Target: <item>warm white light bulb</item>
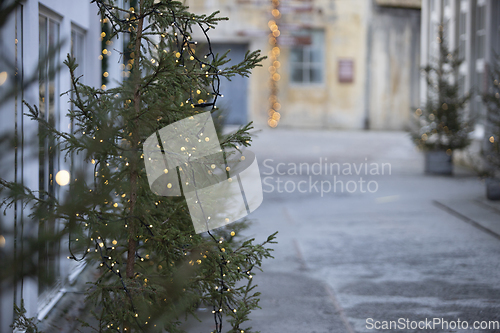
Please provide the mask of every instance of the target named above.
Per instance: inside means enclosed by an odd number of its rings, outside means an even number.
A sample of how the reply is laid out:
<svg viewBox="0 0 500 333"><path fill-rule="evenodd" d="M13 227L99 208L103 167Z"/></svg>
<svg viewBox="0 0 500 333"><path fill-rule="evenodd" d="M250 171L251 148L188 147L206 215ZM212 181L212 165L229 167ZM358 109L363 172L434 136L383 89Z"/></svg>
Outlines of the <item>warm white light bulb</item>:
<svg viewBox="0 0 500 333"><path fill-rule="evenodd" d="M68 171L64 170L60 170L56 175L55 179L58 185L63 186L65 186L69 184L70 180L70 174Z"/></svg>

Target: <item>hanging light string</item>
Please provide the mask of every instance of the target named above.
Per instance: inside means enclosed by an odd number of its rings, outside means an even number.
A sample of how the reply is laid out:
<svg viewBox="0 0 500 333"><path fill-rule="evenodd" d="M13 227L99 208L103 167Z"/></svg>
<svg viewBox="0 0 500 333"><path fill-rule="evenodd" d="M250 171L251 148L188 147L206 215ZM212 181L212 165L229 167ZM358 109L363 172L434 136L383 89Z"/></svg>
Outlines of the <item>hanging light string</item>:
<svg viewBox="0 0 500 333"><path fill-rule="evenodd" d="M177 29L182 36L183 44L178 44L178 52L180 52L180 58L182 61L182 65L184 65L184 50L187 50L190 60L194 60L198 61L200 68L204 68L208 66L209 70L205 72L206 77L212 75L211 85L214 98L213 103L204 103L194 104L194 107L202 107L211 106L212 110L216 109L216 103L218 96L224 97L219 93L220 85L220 78L221 70L211 65L215 58L212 48L212 44L208 32L211 26L203 27L199 21L197 23L204 35L209 52L204 57L205 60L210 56L212 61L210 63L198 58L194 53L190 47L184 49L184 45L197 42L191 42L190 37L187 33L187 21L183 30L175 19L175 13L171 12L174 19L173 26ZM216 328L215 333L221 333L223 325L223 306L225 305L231 312L237 312L237 310L224 300L224 293L231 290L225 286L225 270L230 273L226 266L230 261L225 257L226 249L222 246L223 239L217 240L215 236L209 231L207 232L217 246L219 254L219 285L217 289L220 295L218 302L212 306L212 311ZM204 212L199 199L198 201L203 215L207 224L209 218ZM251 277L250 273L253 265L247 271L247 275ZM193 180L195 183L195 178L193 175ZM189 98L192 100L192 96ZM193 185L196 187L196 183Z"/></svg>
<svg viewBox="0 0 500 333"><path fill-rule="evenodd" d="M95 250L100 256L100 262L99 267L105 267L107 271L112 273L118 277L123 289L130 301L131 307L134 314L133 318L142 332L144 326L139 322L136 308L131 294L127 286L119 268L121 264L118 260L111 261L115 255L114 251L115 247L106 246L106 238L101 235L97 228L93 231L91 225L88 229L88 239L93 242L94 240ZM140 217L134 216L129 216L117 219L104 218L102 213L98 211L97 207L95 204L92 211L97 219L103 221L107 227L107 223L125 221L127 221L132 218L137 219L144 226L151 236L154 236L151 225L148 226ZM70 255L68 258L78 262L84 260L86 256L90 253L90 246L85 250L81 258L77 258L73 251L71 246L72 242L71 231L67 232L69 237L68 247ZM98 167L101 163L97 160L94 165L94 191L98 191ZM82 226L82 230L89 226L89 221L84 218L85 217L78 213L76 215L85 227ZM135 255L143 262L144 260L136 250ZM113 329L120 333L119 327L114 327ZM112 241L113 245L117 244L116 240Z"/></svg>
<svg viewBox="0 0 500 333"><path fill-rule="evenodd" d="M211 107L211 111L215 110L218 97L223 97L220 93L220 77L222 71L212 64L216 59L208 33L212 26L208 23L201 22L192 17L193 21L184 17L182 24L172 8L167 5L171 18L175 36L177 60L180 66L185 67L187 77L195 82L200 81L196 78L201 75L207 78L213 100L210 102L195 98L194 90L190 90L190 96L186 102L191 104L193 108L200 108ZM161 237L153 231L153 225L148 225L142 218L135 216L112 219L109 213L102 213L100 205L95 205L89 214L76 214L76 220L80 222L82 231L87 229L88 236L94 243L94 252L98 253L100 258L100 267L117 276L130 302L134 320L141 331L144 331L145 325L139 322L139 315L134 304L132 295L120 271L121 263L115 253L116 247L107 245L106 237L98 231L101 227L113 222L124 223L127 229L127 221L132 218L137 219L150 235L152 239ZM217 259L219 275L216 288L220 296L212 306L217 333L221 333L223 324L223 308L225 307L231 312L237 312L237 308L229 303L224 294L232 292L225 282L225 274L234 273L227 265L231 263L227 255L235 255L241 247L231 252L227 250L223 238L217 239L209 230L208 232L217 249ZM104 23L110 22L112 32L109 39L121 33L133 33L133 24L139 20L141 16L145 17L151 15L164 15L155 4L152 10L139 15L132 7L129 11L104 2L104 0L93 0L99 7ZM208 47L208 53L201 60L190 46L198 43L191 40L189 30L193 22L197 24L203 33ZM103 190L108 181L102 181L103 175L99 178L99 170L105 170L109 163L104 166L95 155L92 160L94 167L93 179L94 183L94 191ZM243 273L250 281L252 278L252 271L258 258L246 257L247 267L236 267L236 274ZM69 232L69 259L80 261L84 260L91 251L88 245L82 256L77 258L72 248L73 238ZM186 67L187 59L197 63L198 68L203 70L202 74L188 71ZM107 142L117 149L124 151L132 151L122 146ZM121 19L114 12L132 15L131 18ZM136 249L135 255L141 262L145 260ZM107 327L120 332L120 328L111 324ZM181 249L186 255L189 250L189 244ZM118 209L119 203L115 202L112 206ZM117 241L113 239L112 244L117 246ZM277 88L273 89L276 98ZM231 237L235 236L235 232L231 232ZM235 329L240 330L239 325ZM275 115L271 119L276 119ZM126 137L125 132L122 137ZM93 189L89 189L90 194ZM263 246L267 241L259 246Z"/></svg>
<svg viewBox="0 0 500 333"><path fill-rule="evenodd" d="M270 105L268 113L268 125L273 128L277 127L279 121L281 117L279 111L281 107L278 97L278 83L281 77L278 71L281 65L279 61L280 52L279 41L280 32L278 24L281 14L279 10L280 0L272 0L272 7L271 14L273 18L268 22L268 26L271 31L269 35L269 41L271 48L270 54L271 66L269 67L270 79L270 92L269 103Z"/></svg>

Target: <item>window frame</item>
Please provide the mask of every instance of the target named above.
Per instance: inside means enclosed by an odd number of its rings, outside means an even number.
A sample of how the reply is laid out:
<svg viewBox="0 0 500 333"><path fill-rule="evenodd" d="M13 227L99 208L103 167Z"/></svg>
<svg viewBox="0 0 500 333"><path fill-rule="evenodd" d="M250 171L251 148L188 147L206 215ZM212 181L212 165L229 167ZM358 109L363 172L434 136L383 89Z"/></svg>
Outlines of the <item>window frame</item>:
<svg viewBox="0 0 500 333"><path fill-rule="evenodd" d="M480 94L484 92L486 84L486 59L488 50L487 49L487 27L488 5L485 0L477 0L474 16L474 28L473 32L475 39L473 49L473 68L471 80L478 93L473 99L472 108L475 115L481 123L485 121L486 113L486 108L483 103ZM483 13L483 21L480 23L480 13ZM481 39L482 43L479 43Z"/></svg>
<svg viewBox="0 0 500 333"><path fill-rule="evenodd" d="M311 36L311 45L306 45L294 46L290 47L288 72L289 76L289 82L291 86L301 87L310 86L324 86L325 82L325 70L326 66L324 46L325 33L325 29L308 29L303 31L299 34ZM310 74L312 69L318 69L321 76L319 81L311 81ZM300 48L302 61L292 61L292 52ZM293 73L296 68L302 71L302 81L295 81L293 78ZM317 52L319 55L319 60L315 61L310 59L311 52ZM322 43L318 41L322 39ZM303 79L307 76L307 80Z"/></svg>
<svg viewBox="0 0 500 333"><path fill-rule="evenodd" d="M38 105L41 115L58 130L60 129L60 110L61 106L60 95L60 71L57 70L61 60L60 51L56 48L60 46L61 34L62 18L47 9L40 8L38 15L38 34L39 44L38 51L41 67L39 70L39 93L41 90L41 83L43 79L45 83L43 101L41 100L42 96L39 97ZM60 262L60 242L51 243L47 242L48 246L44 250L46 254L50 254L49 258L42 259L43 253L39 253L39 260L45 260L46 269L44 272L40 272L38 284L38 312L40 313L51 304L56 297L62 285ZM58 191L55 182L55 173L59 168L59 155L56 149L51 153L50 139L48 137L44 142L40 142L40 155L43 151L43 156L39 155L39 178L39 189L46 191L58 199ZM56 231L60 229L60 224L58 220L49 221L46 226L46 230L42 230L43 226L40 223L39 230L39 235L48 229ZM45 20L44 50L42 50L41 37L42 18ZM44 59L46 55L52 51L50 47L55 47L54 59ZM51 88L47 83L53 80L53 85ZM42 278L54 279L48 282L43 280ZM51 106L50 98L53 98L53 105ZM57 28L54 34L51 33L54 28ZM51 42L51 37L55 37L53 41ZM51 70L54 70L52 77ZM45 50L46 54L42 54Z"/></svg>

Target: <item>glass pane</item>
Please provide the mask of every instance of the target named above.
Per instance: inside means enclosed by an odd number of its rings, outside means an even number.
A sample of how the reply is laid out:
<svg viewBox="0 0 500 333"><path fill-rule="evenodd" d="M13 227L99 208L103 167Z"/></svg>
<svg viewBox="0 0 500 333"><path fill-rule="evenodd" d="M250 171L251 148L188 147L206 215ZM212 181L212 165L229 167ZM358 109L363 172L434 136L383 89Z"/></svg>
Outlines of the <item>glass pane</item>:
<svg viewBox="0 0 500 333"><path fill-rule="evenodd" d="M83 73L83 47L84 35L77 30L73 29L71 33L71 56L75 58L78 66L75 70L75 76L80 78L80 83L83 79L82 75ZM73 120L71 120L70 127L71 132L74 132L74 125ZM74 92L71 92L71 99L74 100L75 98ZM74 104L71 104L71 109L75 110ZM71 86L71 80L70 83ZM73 156L72 159L73 161Z"/></svg>
<svg viewBox="0 0 500 333"><path fill-rule="evenodd" d="M486 16L485 14L486 6L482 5L484 6L479 6L477 9L477 20L476 24L477 26L477 30L484 29L486 25Z"/></svg>
<svg viewBox="0 0 500 333"><path fill-rule="evenodd" d="M82 75L83 73L83 47L84 35L80 32L76 30L72 30L71 39L71 54L76 60L76 64L77 62L78 66L75 71L75 73L77 77ZM83 78L79 79L82 80Z"/></svg>
<svg viewBox="0 0 500 333"><path fill-rule="evenodd" d="M56 126L56 116L57 98L59 95L57 91L56 72L56 68L58 61L56 46L59 42L59 24L49 19L49 32L48 36L49 52L50 55L48 60L49 66L48 93L49 97L48 106L48 121L52 126ZM55 165L55 143L53 137L49 137L48 147L49 179L48 189L50 194L54 195L54 189Z"/></svg>
<svg viewBox="0 0 500 333"><path fill-rule="evenodd" d="M437 56L437 44L436 40L438 36L437 31L437 26L434 22L430 22L429 25L429 31L428 29L429 35L429 61L430 63L434 62Z"/></svg>
<svg viewBox="0 0 500 333"><path fill-rule="evenodd" d="M320 48L316 46L312 48L311 47L309 51L310 55L310 59L309 57L311 63L319 63L319 65L322 61L322 53L321 48Z"/></svg>
<svg viewBox="0 0 500 333"><path fill-rule="evenodd" d="M475 115L477 118L477 122L480 123L484 123L485 116L486 112L486 110L483 104L480 96L476 96L476 98L474 98L474 107ZM484 81L485 77L483 72L478 72L476 73L475 82L475 89L477 89L478 94L481 94L484 90L485 83Z"/></svg>
<svg viewBox="0 0 500 333"><path fill-rule="evenodd" d="M290 61L293 62L303 62L303 48L301 47L295 47L291 49L290 56Z"/></svg>
<svg viewBox="0 0 500 333"><path fill-rule="evenodd" d="M76 32L73 30L71 33L71 56L74 57L75 57L75 46Z"/></svg>
<svg viewBox="0 0 500 333"><path fill-rule="evenodd" d="M76 55L78 62L79 66L78 66L76 71L78 75L82 75L83 74L84 64L84 34L78 32L77 37L77 55Z"/></svg>
<svg viewBox="0 0 500 333"><path fill-rule="evenodd" d="M461 37L459 39L459 59L464 60L465 58L465 54L466 46L465 39Z"/></svg>
<svg viewBox="0 0 500 333"><path fill-rule="evenodd" d="M293 66L291 76L292 82L303 82L303 71L301 66Z"/></svg>
<svg viewBox="0 0 500 333"><path fill-rule="evenodd" d="M55 78L56 70L56 65L58 61L56 54L56 48L58 43L59 31L59 24L49 19L49 29L48 40L49 54L51 55L48 60L48 68L49 72L48 89L49 100L48 109L49 116L48 121L53 125L55 121L54 117L56 105L56 82Z"/></svg>
<svg viewBox="0 0 500 333"><path fill-rule="evenodd" d="M46 113L46 83L47 65L45 61L47 53L47 19L41 15L39 18L39 97L39 108L41 117L45 117ZM47 284L46 282L48 274L47 265L48 261L47 256L48 251L47 246L42 246L39 253L39 293L41 294L46 288ZM45 140L40 136L39 143L39 190L42 191L46 189L45 179L46 167L46 157ZM42 236L45 231L45 220L40 220L39 232ZM40 134L43 128L39 124L39 132ZM39 197L44 198L44 194L41 192Z"/></svg>
<svg viewBox="0 0 500 333"><path fill-rule="evenodd" d="M314 49L314 52L317 53L321 54L322 48L323 50L324 38L324 32L321 30L313 30L311 34L311 48Z"/></svg>
<svg viewBox="0 0 500 333"><path fill-rule="evenodd" d="M458 84L459 88L459 91L460 95L464 95L465 93L465 76L461 74L459 74Z"/></svg>
<svg viewBox="0 0 500 333"><path fill-rule="evenodd" d="M482 72L478 72L476 75L476 88L479 93L482 93L484 90L484 76Z"/></svg>
<svg viewBox="0 0 500 333"><path fill-rule="evenodd" d="M500 12L500 3L497 2L495 3L497 8L495 16L497 17L497 26L493 28L496 29L496 33L493 33L496 39L496 53L499 54L500 54Z"/></svg>
<svg viewBox="0 0 500 333"><path fill-rule="evenodd" d="M46 105L47 93L46 95L47 85L46 79L47 73L47 65L45 61L47 53L47 19L41 15L39 18L39 61L40 65L39 70L39 107L40 115L43 119L46 114ZM46 190L45 181L45 173L46 169L45 164L45 140L40 139L39 144L39 190ZM42 125L39 126L39 131L42 131ZM41 194L42 198L43 194Z"/></svg>
<svg viewBox="0 0 500 333"><path fill-rule="evenodd" d="M485 54L485 36L484 34L482 35L477 36L477 58L482 59L480 58L484 58Z"/></svg>
<svg viewBox="0 0 500 333"><path fill-rule="evenodd" d="M320 83L322 82L322 78L323 70L320 68L311 68L310 71L310 82L315 83Z"/></svg>
<svg viewBox="0 0 500 333"><path fill-rule="evenodd" d="M462 35L466 33L466 13L462 12L461 11L459 18L459 34Z"/></svg>
<svg viewBox="0 0 500 333"><path fill-rule="evenodd" d="M42 116L45 114L46 82L45 81L47 68L45 62L42 60L46 58L47 50L47 20L44 16L40 16L39 21L39 60L40 64L39 71L39 109Z"/></svg>
<svg viewBox="0 0 500 333"><path fill-rule="evenodd" d="M444 21L442 25L443 25L443 37L447 44L448 43L449 43L448 37L450 33L449 28L449 20L445 20L447 21Z"/></svg>
<svg viewBox="0 0 500 333"><path fill-rule="evenodd" d="M56 114L58 106L58 99L57 74L56 69L59 60L57 56L57 48L59 41L59 24L43 16L39 16L39 103L39 107L41 111L41 116L52 125L56 126ZM43 127L39 126L40 137L39 142L39 190L47 192L50 196L55 196L55 186L54 181L57 158L55 147L55 141L53 136L45 135ZM59 244L55 242L46 242L44 246L40 249L39 256L40 269L39 278L39 293L41 294L47 291L53 284L57 275L58 269L56 253L59 251ZM56 220L40 219L39 235L40 239L44 239L49 235L53 235L56 230ZM45 209L51 209L49 206Z"/></svg>

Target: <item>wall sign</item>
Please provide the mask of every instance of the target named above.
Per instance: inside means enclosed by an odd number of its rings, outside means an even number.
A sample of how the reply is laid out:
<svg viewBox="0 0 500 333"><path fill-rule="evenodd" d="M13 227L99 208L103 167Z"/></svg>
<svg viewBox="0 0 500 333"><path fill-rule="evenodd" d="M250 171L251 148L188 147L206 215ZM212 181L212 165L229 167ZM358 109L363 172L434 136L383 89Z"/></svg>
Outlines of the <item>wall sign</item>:
<svg viewBox="0 0 500 333"><path fill-rule="evenodd" d="M340 59L338 62L338 82L343 83L352 83L354 80L354 61L350 59Z"/></svg>

